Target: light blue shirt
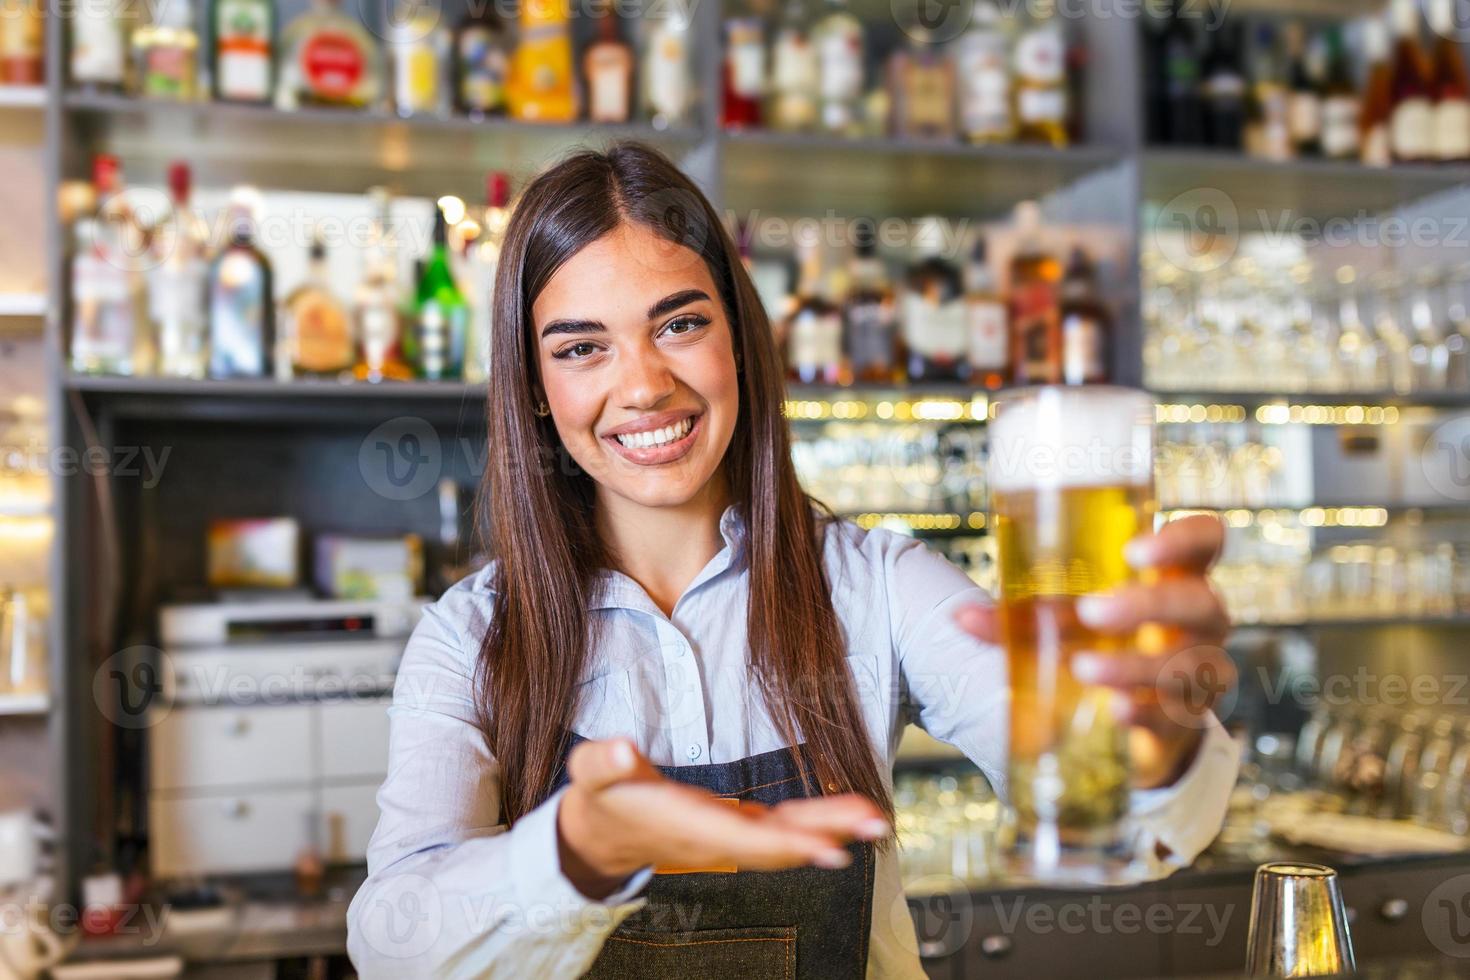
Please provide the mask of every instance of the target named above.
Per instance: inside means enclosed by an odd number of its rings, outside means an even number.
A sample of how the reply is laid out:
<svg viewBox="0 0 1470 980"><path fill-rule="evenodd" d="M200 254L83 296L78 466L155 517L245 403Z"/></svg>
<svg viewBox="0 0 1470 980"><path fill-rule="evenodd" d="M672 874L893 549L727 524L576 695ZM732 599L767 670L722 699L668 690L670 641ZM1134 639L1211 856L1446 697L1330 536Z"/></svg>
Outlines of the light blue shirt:
<svg viewBox="0 0 1470 980"><path fill-rule="evenodd" d="M388 775L376 798L382 814L366 855L370 874L349 910L349 952L362 977L574 977L587 969L616 925L640 906L649 871L637 873L620 892L600 902L583 897L560 870L556 826L559 792L507 830L500 807L501 772L476 723L475 667L491 607L494 564L460 582L429 608L408 643L394 686ZM587 739L630 736L655 765L671 766L730 762L786 746L746 675L748 574L744 562L742 525L732 508L720 522L724 545L665 616L631 577L603 571L593 604L602 629L582 683L573 729ZM1006 664L1002 652L962 632L952 620L957 609L990 600L965 574L912 539L840 522L825 532L824 561L868 731L890 773L903 729L910 722L960 749L1003 791L1007 734ZM1213 839L1223 820L1238 761L1233 742L1215 721L1185 777L1167 789L1134 793L1133 810L1150 856L1161 843L1172 855L1153 869L1158 876L1190 862ZM868 977L924 977L892 847L876 861Z"/></svg>

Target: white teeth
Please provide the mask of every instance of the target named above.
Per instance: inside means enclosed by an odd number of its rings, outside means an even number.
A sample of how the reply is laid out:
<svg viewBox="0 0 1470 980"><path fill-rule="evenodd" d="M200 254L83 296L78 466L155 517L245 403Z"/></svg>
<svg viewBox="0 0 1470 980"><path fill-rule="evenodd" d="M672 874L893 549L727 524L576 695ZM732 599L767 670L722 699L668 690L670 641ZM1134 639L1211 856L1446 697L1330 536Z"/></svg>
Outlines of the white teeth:
<svg viewBox="0 0 1470 980"><path fill-rule="evenodd" d="M616 437L621 445L627 448L637 449L658 447L675 442L687 436L693 425L693 418L686 418L675 424L658 429L629 434L621 434Z"/></svg>

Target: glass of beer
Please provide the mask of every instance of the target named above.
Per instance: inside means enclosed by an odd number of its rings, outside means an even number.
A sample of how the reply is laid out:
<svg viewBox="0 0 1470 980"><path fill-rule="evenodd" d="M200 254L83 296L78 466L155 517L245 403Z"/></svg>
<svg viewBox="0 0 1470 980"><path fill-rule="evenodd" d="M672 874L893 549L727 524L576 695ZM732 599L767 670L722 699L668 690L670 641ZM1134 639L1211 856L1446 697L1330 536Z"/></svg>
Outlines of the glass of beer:
<svg viewBox="0 0 1470 980"><path fill-rule="evenodd" d="M1137 878L1133 833L1129 825L1130 774L1127 724L1117 718L1115 690L1082 684L1072 674L1072 658L1080 652L1107 655L1133 649L1135 638L1095 633L1080 622L1074 607L1081 596L1113 590L1135 578L1124 557L1124 545L1153 526L1152 460L1153 400L1143 391L1107 386L1051 386L1016 390L997 397L990 433L991 523L996 540L1001 640L1007 655L1011 696L1008 789L1011 811L1006 865L1016 878L1047 883L1089 885L1123 883Z"/></svg>

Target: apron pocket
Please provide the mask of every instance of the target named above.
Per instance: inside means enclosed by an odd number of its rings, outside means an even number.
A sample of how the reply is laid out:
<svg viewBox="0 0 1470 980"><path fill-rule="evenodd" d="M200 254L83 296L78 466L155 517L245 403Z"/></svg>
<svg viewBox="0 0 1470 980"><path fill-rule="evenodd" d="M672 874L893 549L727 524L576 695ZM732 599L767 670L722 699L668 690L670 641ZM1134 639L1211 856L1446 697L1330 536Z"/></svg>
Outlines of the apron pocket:
<svg viewBox="0 0 1470 980"><path fill-rule="evenodd" d="M678 933L654 932L620 929L608 938L590 976L603 980L629 980L633 978L675 978L693 980L719 980L783 978L789 980L796 975L796 927L786 927L755 927L701 930Z"/></svg>

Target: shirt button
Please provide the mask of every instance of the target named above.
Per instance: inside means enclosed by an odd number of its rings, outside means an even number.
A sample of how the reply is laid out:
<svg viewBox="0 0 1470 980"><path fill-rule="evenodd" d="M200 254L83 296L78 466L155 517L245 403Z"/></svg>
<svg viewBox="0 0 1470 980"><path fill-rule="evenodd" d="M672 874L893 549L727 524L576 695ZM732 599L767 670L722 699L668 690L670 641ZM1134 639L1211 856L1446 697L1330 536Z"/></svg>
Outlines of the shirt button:
<svg viewBox="0 0 1470 980"><path fill-rule="evenodd" d="M698 759L702 753L702 749L700 745L696 744L691 744L687 750L687 756L692 761Z"/></svg>

